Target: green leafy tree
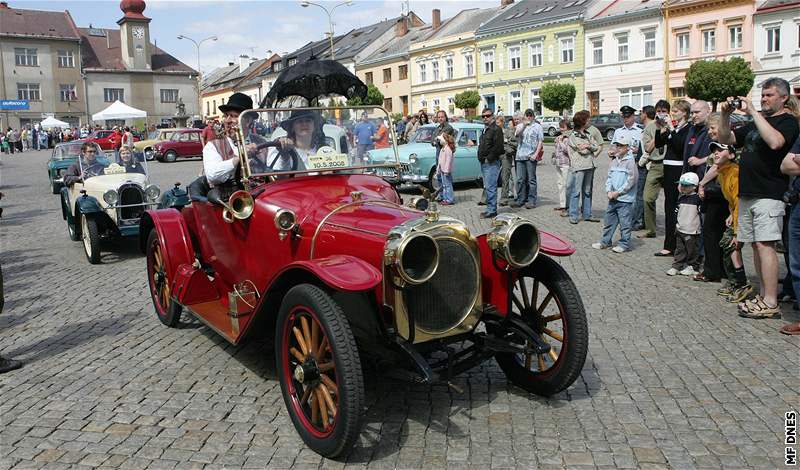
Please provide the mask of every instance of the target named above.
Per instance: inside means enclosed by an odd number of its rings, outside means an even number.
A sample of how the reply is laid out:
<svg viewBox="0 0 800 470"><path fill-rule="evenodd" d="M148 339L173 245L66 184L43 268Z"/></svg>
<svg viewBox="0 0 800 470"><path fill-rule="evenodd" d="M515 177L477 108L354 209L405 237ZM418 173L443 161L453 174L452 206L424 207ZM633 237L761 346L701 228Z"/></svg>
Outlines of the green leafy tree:
<svg viewBox="0 0 800 470"><path fill-rule="evenodd" d="M361 98L357 97L352 98L347 100L347 105L352 106L368 105L377 106L383 106L384 96L376 86L371 84L372 85L368 85L368 89L366 99L362 100Z"/></svg>
<svg viewBox="0 0 800 470"><path fill-rule="evenodd" d="M540 96L544 107L553 111L557 111L562 116L564 111L572 107L575 103L576 91L575 86L570 83L545 83L540 90Z"/></svg>
<svg viewBox="0 0 800 470"><path fill-rule="evenodd" d="M474 114L475 108L480 104L480 94L475 90L467 90L454 96L454 104L456 108L464 110L465 114L469 116Z"/></svg>
<svg viewBox="0 0 800 470"><path fill-rule="evenodd" d="M710 102L715 112L718 104L723 101L729 96L744 96L748 95L753 85L755 76L749 64L743 58L735 57L729 60L719 61L697 61L692 64L685 76L684 85L687 95L691 98Z"/></svg>

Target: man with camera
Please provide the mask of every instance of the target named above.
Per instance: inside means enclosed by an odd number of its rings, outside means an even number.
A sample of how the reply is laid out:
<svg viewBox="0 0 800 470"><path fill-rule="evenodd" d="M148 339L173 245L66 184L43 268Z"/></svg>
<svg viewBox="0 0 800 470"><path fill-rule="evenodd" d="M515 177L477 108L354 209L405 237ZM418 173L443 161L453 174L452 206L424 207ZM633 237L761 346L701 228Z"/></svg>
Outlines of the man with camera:
<svg viewBox="0 0 800 470"><path fill-rule="evenodd" d="M760 281L760 294L739 304L739 315L748 318L772 318L780 315L777 296L778 272L778 258L775 245L781 236L785 205L783 198L789 183L788 176L781 172L781 164L800 134L797 118L788 111L787 107L790 97L789 82L779 78L771 78L763 83L761 95L761 112L756 111L749 97L729 98L721 107L722 111L719 132L719 141L742 148L740 165L739 214L737 241L753 244L754 262ZM735 108L741 109L753 118L752 122L734 131L730 131L729 118Z"/></svg>

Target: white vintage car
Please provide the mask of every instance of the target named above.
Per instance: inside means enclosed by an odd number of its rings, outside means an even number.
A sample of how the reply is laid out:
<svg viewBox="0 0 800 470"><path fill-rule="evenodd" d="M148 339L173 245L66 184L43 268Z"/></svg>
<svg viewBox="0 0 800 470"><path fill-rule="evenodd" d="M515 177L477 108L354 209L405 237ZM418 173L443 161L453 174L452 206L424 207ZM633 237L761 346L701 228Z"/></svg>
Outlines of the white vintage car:
<svg viewBox="0 0 800 470"><path fill-rule="evenodd" d="M138 235L140 219L145 210L157 206L161 190L155 185L149 184L147 161L130 164L112 162L102 157L90 161L82 157L77 160L81 174L81 180L61 189L62 214L67 223L70 238L75 241L82 240L89 263L96 264L100 262L101 240Z"/></svg>

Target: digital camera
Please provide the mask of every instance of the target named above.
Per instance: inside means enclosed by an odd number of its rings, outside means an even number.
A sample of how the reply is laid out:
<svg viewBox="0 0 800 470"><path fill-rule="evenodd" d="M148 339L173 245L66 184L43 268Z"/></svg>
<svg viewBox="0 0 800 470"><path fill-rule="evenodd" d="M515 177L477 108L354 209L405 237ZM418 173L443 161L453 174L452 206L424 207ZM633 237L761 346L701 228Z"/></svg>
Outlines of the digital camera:
<svg viewBox="0 0 800 470"><path fill-rule="evenodd" d="M734 109L742 109L742 105L743 103L741 99L736 98L736 99L729 100L727 103L728 103L729 108Z"/></svg>

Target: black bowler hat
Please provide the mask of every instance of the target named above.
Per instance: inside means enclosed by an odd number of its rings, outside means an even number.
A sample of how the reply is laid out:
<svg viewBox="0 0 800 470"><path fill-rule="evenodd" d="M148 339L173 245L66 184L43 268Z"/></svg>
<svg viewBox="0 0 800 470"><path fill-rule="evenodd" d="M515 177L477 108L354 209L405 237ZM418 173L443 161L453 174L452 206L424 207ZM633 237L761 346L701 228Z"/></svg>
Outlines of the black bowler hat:
<svg viewBox="0 0 800 470"><path fill-rule="evenodd" d="M290 132L291 127L296 120L303 119L313 119L316 125L320 118L319 113L315 111L309 110L296 110L291 113L290 117L282 121L280 125L282 128L288 132Z"/></svg>
<svg viewBox="0 0 800 470"><path fill-rule="evenodd" d="M636 110L632 107L627 105L620 107L620 113L624 116L629 116L635 114Z"/></svg>
<svg viewBox="0 0 800 470"><path fill-rule="evenodd" d="M221 105L217 108L223 113L230 111L239 111L239 112L253 108L253 104L252 99L248 96L242 93L237 92L230 96L227 104Z"/></svg>

